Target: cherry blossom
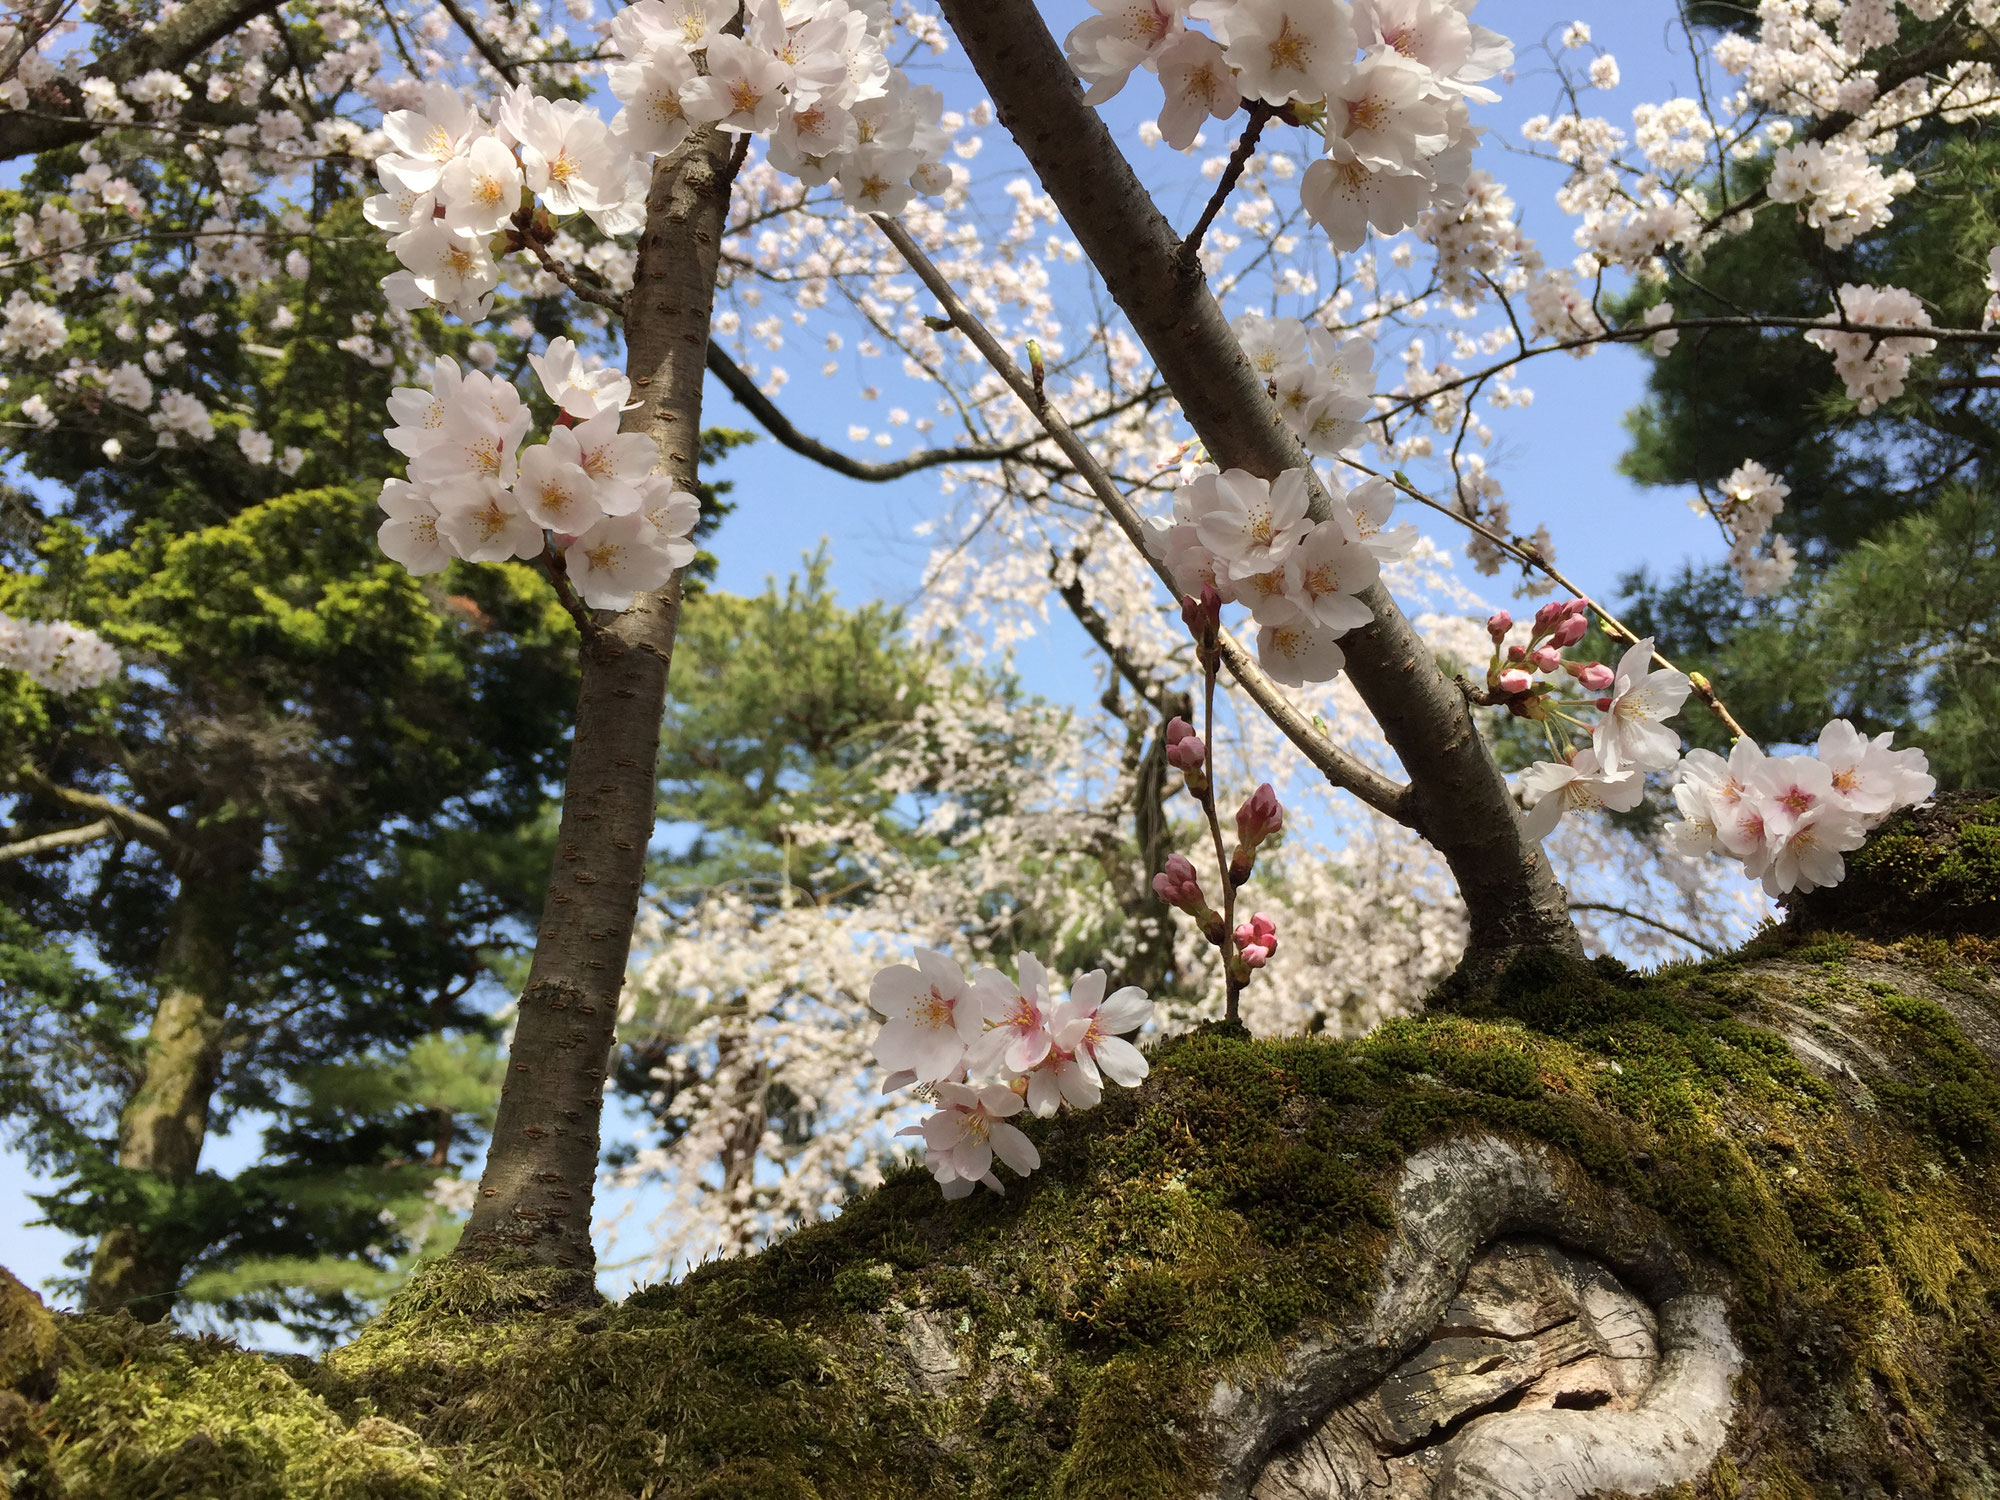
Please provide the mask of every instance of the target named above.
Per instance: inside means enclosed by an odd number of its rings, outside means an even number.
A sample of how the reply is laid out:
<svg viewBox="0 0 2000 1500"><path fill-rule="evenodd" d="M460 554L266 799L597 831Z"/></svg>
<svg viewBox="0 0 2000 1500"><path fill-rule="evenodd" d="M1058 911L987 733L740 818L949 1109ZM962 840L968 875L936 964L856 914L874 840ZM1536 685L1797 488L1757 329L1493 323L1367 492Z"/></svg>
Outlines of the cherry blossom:
<svg viewBox="0 0 2000 1500"><path fill-rule="evenodd" d="M1150 1072L1145 1056L1124 1037L1139 1030L1152 1016L1153 1004L1142 989L1128 985L1106 995L1108 977L1101 968L1079 976L1071 983L1069 996L1057 1007L1051 1028L1055 1047L1074 1055L1076 1068L1096 1087L1099 1073L1124 1087L1136 1087Z"/></svg>
<svg viewBox="0 0 2000 1500"><path fill-rule="evenodd" d="M1076 25L1064 42L1073 67L1089 86L1085 96L1088 103L1100 104L1118 95L1135 67L1165 66L1167 50L1184 34L1180 0L1089 0L1098 14Z"/></svg>
<svg viewBox="0 0 2000 1500"><path fill-rule="evenodd" d="M31 621L0 614L0 667L18 671L44 689L64 696L96 687L116 677L124 668L117 650L94 631L67 621Z"/></svg>
<svg viewBox="0 0 2000 1500"><path fill-rule="evenodd" d="M386 479L378 501L386 516L378 531L378 541L385 555L404 566L412 574L423 575L443 570L454 554L438 531L438 507L414 485L404 480Z"/></svg>
<svg viewBox="0 0 2000 1500"><path fill-rule="evenodd" d="M1537 841L1546 837L1566 812L1607 808L1614 811L1628 811L1636 807L1644 795L1644 776L1635 768L1612 774L1601 768L1596 750L1586 747L1574 752L1566 762L1537 762L1518 778L1523 802L1528 810L1523 820L1524 835Z"/></svg>
<svg viewBox="0 0 2000 1500"><path fill-rule="evenodd" d="M691 540L661 533L645 515L628 513L608 515L580 535L565 550L568 574L584 603L598 609L622 610L630 607L636 595L663 587L676 571L694 559L695 549Z"/></svg>
<svg viewBox="0 0 2000 1500"><path fill-rule="evenodd" d="M869 1004L887 1020L873 1047L875 1057L885 1068L909 1072L914 1080L930 1082L949 1078L964 1062L967 1049L984 1032L984 1018L976 998L968 999L968 985L957 964L936 949L916 948L916 965L895 965L879 970L870 986Z"/></svg>
<svg viewBox="0 0 2000 1500"><path fill-rule="evenodd" d="M1241 105L1237 85L1223 49L1213 39L1198 32L1181 31L1159 50L1155 61L1165 97L1158 123L1162 138L1176 150L1190 150L1203 124L1210 119L1229 119Z"/></svg>
<svg viewBox="0 0 2000 1500"><path fill-rule="evenodd" d="M1034 954L1017 954L1018 983L995 968L983 967L977 971L971 985L988 1028L971 1046L967 1065L977 1074L1003 1066L1012 1073L1023 1073L1047 1056L1051 1043L1049 1024L1051 1005L1047 971Z"/></svg>
<svg viewBox="0 0 2000 1500"><path fill-rule="evenodd" d="M1004 1085L990 1084L979 1088L957 1083L938 1083L935 1088L940 1109L923 1122L922 1130L931 1168L949 1197L962 1196L973 1184L984 1183L997 1192L1001 1189L991 1170L996 1157L1019 1175L1026 1176L1040 1166L1040 1154L1030 1140L1008 1120L1026 1107L1022 1098ZM958 1193L952 1191L955 1182L964 1185Z"/></svg>
<svg viewBox="0 0 2000 1500"><path fill-rule="evenodd" d="M1224 564L1233 580L1267 572L1283 561L1312 528L1307 516L1307 490L1304 470L1288 470L1269 482L1238 468L1202 475L1185 487L1187 508L1198 540Z"/></svg>
<svg viewBox="0 0 2000 1500"><path fill-rule="evenodd" d="M1592 744L1605 776L1615 776L1629 767L1643 771L1671 768L1679 758L1680 739L1663 721L1677 714L1692 689L1687 675L1671 668L1651 669L1654 642L1649 637L1634 644L1625 652L1616 669L1612 694L1593 735Z"/></svg>

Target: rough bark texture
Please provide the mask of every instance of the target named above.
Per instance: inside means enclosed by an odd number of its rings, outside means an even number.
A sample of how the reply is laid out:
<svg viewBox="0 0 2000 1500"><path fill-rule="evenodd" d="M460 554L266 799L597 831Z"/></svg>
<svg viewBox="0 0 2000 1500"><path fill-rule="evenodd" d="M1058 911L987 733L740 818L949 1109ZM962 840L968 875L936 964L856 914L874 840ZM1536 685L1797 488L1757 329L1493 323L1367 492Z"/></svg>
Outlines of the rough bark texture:
<svg viewBox="0 0 2000 1500"><path fill-rule="evenodd" d="M529 978L523 992L492 1141L461 1255L478 1257L512 1249L577 1274L576 1294L588 1300L594 1261L590 1230L604 1082L654 817L658 742L681 597L678 578L621 614L603 616L582 644L580 692L555 857ZM639 406L625 415L625 429L649 434L659 449L658 470L691 491L698 459L704 360L723 225L735 168L729 135L706 129L656 165L635 280L626 305L628 369Z"/></svg>
<svg viewBox="0 0 2000 1500"><path fill-rule="evenodd" d="M1016 140L1216 462L1267 476L1309 463L1237 343L1195 262L1180 255L1180 240L1140 183L1095 110L1083 103L1077 80L1030 0L941 0L942 11ZM1386 591L1378 586L1362 596L1376 616L1374 625L1343 637L1348 673L1411 777L1415 826L1448 860L1469 908L1474 952L1487 955L1538 944L1579 951L1560 889L1538 845L1524 840L1503 776L1476 732L1463 696L1443 673Z"/></svg>
<svg viewBox="0 0 2000 1500"><path fill-rule="evenodd" d="M120 1112L118 1166L139 1175L153 1208L165 1207L195 1179L227 1043L227 1019L242 887L258 842L254 824L223 824L206 849L182 851L172 926L157 969L158 1002L148 1031L142 1079ZM164 1318L172 1308L185 1267L185 1238L160 1225L161 1213L145 1212L141 1218L107 1229L95 1247L86 1286L86 1307L106 1314L123 1308L147 1323Z"/></svg>
<svg viewBox="0 0 2000 1500"><path fill-rule="evenodd" d="M1295 1500L1301 1494L1464 1500L1625 1493L1705 1500L1994 1495L2000 1476L2000 944L1927 921L1863 936L1810 925L1803 917L1742 953L1645 977L1544 952L1436 994L1431 1013L1359 1041L1255 1040L1218 1028L1156 1047L1151 1078L1089 1114L1035 1124L1045 1169L1006 1194L944 1204L926 1173L904 1172L827 1224L607 1308L576 1308L568 1275L522 1257L433 1267L354 1343L318 1361L264 1358L107 1317L44 1318L0 1280L0 1436L15 1496L320 1495L799 1500ZM1849 877L1892 910L1910 890L1952 888L1956 919L1984 931L2000 910L2000 801L1973 800L1889 825Z"/></svg>

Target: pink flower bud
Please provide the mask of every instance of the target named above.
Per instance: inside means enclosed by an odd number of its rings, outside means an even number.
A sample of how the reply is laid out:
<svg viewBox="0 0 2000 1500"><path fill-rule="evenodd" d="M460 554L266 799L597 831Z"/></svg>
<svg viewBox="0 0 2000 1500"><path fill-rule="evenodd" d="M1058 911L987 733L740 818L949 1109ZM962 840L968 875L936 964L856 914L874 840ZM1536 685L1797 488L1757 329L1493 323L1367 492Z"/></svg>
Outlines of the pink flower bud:
<svg viewBox="0 0 2000 1500"><path fill-rule="evenodd" d="M1221 596L1212 583L1204 583L1200 596L1183 596L1181 612L1183 621L1197 641L1206 642L1218 627L1220 618Z"/></svg>
<svg viewBox="0 0 2000 1500"><path fill-rule="evenodd" d="M1581 686L1594 693L1603 693L1612 687L1615 681L1615 674L1610 667L1600 662L1594 662L1584 665L1578 675Z"/></svg>
<svg viewBox="0 0 2000 1500"><path fill-rule="evenodd" d="M1562 662L1559 652L1551 645L1545 645L1531 652L1529 658L1537 670L1546 673L1553 673L1560 669Z"/></svg>
<svg viewBox="0 0 2000 1500"><path fill-rule="evenodd" d="M1611 697L1606 696L1595 699L1595 706L1601 712L1607 712L1611 710L1613 701Z"/></svg>
<svg viewBox="0 0 2000 1500"><path fill-rule="evenodd" d="M1551 644L1559 648L1571 646L1580 640L1588 631L1588 621L1580 614L1572 614L1557 625L1555 632L1551 639Z"/></svg>
<svg viewBox="0 0 2000 1500"><path fill-rule="evenodd" d="M1513 695L1527 692L1532 685L1532 679L1526 671L1516 668L1502 672L1498 679L1498 688L1503 694Z"/></svg>
<svg viewBox="0 0 2000 1500"><path fill-rule="evenodd" d="M1271 784L1265 782L1240 807L1236 816L1239 838L1243 846L1253 850L1266 839L1280 832L1283 826L1282 810Z"/></svg>
<svg viewBox="0 0 2000 1500"><path fill-rule="evenodd" d="M1513 626L1513 618L1507 611L1503 610L1493 614L1487 623L1487 628L1490 636L1496 645L1500 643Z"/></svg>
<svg viewBox="0 0 2000 1500"><path fill-rule="evenodd" d="M1185 720L1176 717L1170 720L1166 730L1166 758L1170 764L1186 772L1198 771L1205 763L1207 753L1205 744Z"/></svg>
<svg viewBox="0 0 2000 1500"><path fill-rule="evenodd" d="M1252 944L1241 947L1240 954L1246 966L1252 970L1261 969L1269 959L1270 951L1259 945Z"/></svg>
<svg viewBox="0 0 2000 1500"><path fill-rule="evenodd" d="M1559 601L1552 601L1541 606L1534 617L1534 628L1537 634L1544 634L1554 629L1568 612L1566 603Z"/></svg>
<svg viewBox="0 0 2000 1500"><path fill-rule="evenodd" d="M1585 616L1591 607L1590 601L1586 598L1579 598L1568 601L1565 607L1572 616L1580 617Z"/></svg>
<svg viewBox="0 0 2000 1500"><path fill-rule="evenodd" d="M1275 923L1266 913L1256 913L1247 921L1237 926L1234 936L1239 947L1246 955L1253 948L1258 949L1267 957L1275 953L1277 942Z"/></svg>
<svg viewBox="0 0 2000 1500"><path fill-rule="evenodd" d="M1180 909L1192 912L1205 905L1194 866L1183 856L1176 854L1169 856L1164 869L1152 879L1153 889L1163 902Z"/></svg>
<svg viewBox="0 0 2000 1500"><path fill-rule="evenodd" d="M1517 644L1508 647L1506 653L1506 659L1512 662L1520 662L1526 659L1527 651L1524 646Z"/></svg>

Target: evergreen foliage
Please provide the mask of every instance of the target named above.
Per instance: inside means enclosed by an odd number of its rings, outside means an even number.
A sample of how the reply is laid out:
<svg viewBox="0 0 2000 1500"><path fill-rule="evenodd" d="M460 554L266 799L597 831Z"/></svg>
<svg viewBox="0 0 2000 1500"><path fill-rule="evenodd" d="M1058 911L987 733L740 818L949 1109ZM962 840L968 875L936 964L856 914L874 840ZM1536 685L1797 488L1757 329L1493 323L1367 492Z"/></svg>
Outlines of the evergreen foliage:
<svg viewBox="0 0 2000 1500"><path fill-rule="evenodd" d="M1747 600L1723 566L1627 577L1631 625L1658 636L1663 652L1708 672L1751 734L1766 743L1802 743L1832 716L1924 748L1945 785L1993 784L2000 757L1989 732L2000 697L1990 623L2000 615L2000 481L1992 466L2000 431L2000 390L1978 373L1986 350L1948 344L1921 361L1906 393L1868 416L1858 413L1825 355L1787 330L1690 333L1668 356L1652 356L1647 400L1627 418L1633 441L1622 468L1643 484L1713 487L1749 458L1780 474L1792 488L1775 526L1799 549L1800 569L1789 587L1767 600ZM1679 316L1727 316L1748 305L1796 316L1823 316L1836 286L1849 282L1910 287L1939 323L1979 326L1986 255L2000 237L1990 186L2000 165L2000 141L1944 128L1915 136L1900 155L1920 179L1886 231L1837 252L1786 209L1766 206L1749 232L1724 241L1700 264L1675 266L1664 285L1635 293L1621 315L1670 299ZM1695 742L1725 746L1719 726L1688 714L1683 725ZM1717 188L1732 200L1759 185L1754 163Z"/></svg>

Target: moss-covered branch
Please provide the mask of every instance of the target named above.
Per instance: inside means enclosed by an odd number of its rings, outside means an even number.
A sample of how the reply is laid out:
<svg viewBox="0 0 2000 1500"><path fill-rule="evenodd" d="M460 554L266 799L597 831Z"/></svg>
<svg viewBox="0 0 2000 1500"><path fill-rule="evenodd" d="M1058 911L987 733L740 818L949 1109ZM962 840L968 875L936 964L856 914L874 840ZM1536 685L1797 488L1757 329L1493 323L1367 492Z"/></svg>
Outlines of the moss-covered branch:
<svg viewBox="0 0 2000 1500"><path fill-rule="evenodd" d="M1436 1493L1467 1493L1480 1432L1558 1432L1593 1441L1651 1415L1680 1418L1728 1386L1725 1343L1743 1357L1727 1442L1693 1481L1697 1495L1986 1494L2000 1466L2000 1201L1993 1154L2000 1145L2000 944L1978 935L2000 904L1966 884L1950 930L1833 931L1805 912L1740 955L1645 976L1535 953L1360 1041L1261 1040L1216 1030L1162 1044L1145 1087L1039 1129L1046 1170L1005 1197L944 1204L925 1174L904 1172L830 1223L602 1309L562 1306L560 1273L499 1261L434 1267L354 1343L319 1361L264 1358L114 1318L63 1318L52 1400L43 1361L0 1360L45 1371L10 1439L17 1494L756 1497L1166 1497L1244 1494L1269 1454L1374 1383L1421 1342L1479 1240L1536 1229L1599 1263L1655 1311L1661 1355L1652 1407L1481 1415L1435 1436L1448 1453ZM1854 878L1886 880L1879 907L1911 882L1937 881L2000 830L2000 807L1974 803L1892 823ZM1674 1365L1677 1349L1713 1352L1705 1372ZM1720 1298L1726 1332L1686 1297Z"/></svg>

